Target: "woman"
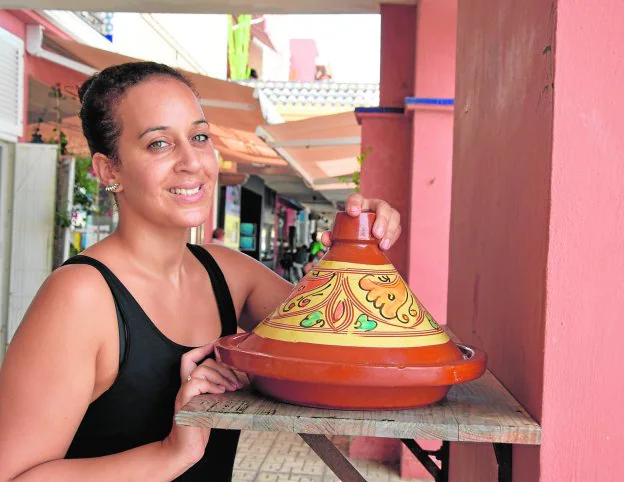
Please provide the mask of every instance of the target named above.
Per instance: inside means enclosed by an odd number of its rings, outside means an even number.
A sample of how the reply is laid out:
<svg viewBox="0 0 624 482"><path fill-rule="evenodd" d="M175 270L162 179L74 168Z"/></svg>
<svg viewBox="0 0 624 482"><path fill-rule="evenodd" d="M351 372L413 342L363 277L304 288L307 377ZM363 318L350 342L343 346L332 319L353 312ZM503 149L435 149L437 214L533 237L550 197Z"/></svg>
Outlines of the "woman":
<svg viewBox="0 0 624 482"><path fill-rule="evenodd" d="M118 203L120 222L115 232L54 272L42 286L13 339L0 373L0 480L124 481L211 480L219 482L230 480L238 433L174 425L173 413L196 395L236 390L243 385L235 373L215 361L211 351L216 338L237 332L237 322L248 330L270 313L289 293L292 285L251 258L219 245L192 246L185 243L188 228L203 224L209 215L218 168L203 111L187 80L174 70L161 64L142 62L109 67L85 83L80 89L82 129L91 149L94 170ZM400 233L398 213L381 201L367 201L356 195L347 201L347 210L355 216L362 209L376 209L378 234L382 249L387 249Z"/></svg>

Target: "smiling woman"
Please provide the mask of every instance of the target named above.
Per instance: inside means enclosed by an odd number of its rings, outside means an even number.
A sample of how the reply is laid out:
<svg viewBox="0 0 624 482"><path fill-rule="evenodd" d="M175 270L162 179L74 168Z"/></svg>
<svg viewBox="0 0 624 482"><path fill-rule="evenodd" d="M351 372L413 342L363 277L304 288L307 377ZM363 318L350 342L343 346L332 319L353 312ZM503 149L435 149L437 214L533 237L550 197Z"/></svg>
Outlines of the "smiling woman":
<svg viewBox="0 0 624 482"><path fill-rule="evenodd" d="M109 191L114 193L120 210L117 231L66 262L45 281L16 332L0 371L0 480L139 480L230 481L239 432L177 426L173 421L174 412L200 393L223 393L241 388L247 379L215 361L212 350L215 339L255 325L273 311L293 288L288 282L248 256L219 245L196 246L186 244L188 228L204 224L210 213L218 169L208 124L189 81L171 67L146 61L109 67L87 81L80 90L82 128L91 150L94 171ZM364 199L356 195L346 201L348 214L357 215L365 208L378 213L374 231L384 249L393 243L400 232L398 213L382 201Z"/></svg>

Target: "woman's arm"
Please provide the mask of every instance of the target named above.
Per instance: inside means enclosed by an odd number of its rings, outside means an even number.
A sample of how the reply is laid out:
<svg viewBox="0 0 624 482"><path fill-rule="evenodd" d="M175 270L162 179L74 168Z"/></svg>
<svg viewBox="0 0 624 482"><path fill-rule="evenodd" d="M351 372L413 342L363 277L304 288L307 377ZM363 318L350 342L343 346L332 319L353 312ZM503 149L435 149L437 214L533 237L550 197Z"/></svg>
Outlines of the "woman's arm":
<svg viewBox="0 0 624 482"><path fill-rule="evenodd" d="M26 314L10 345L0 372L0 481L17 480L21 481L40 480L78 481L91 480L171 480L186 470L190 464L167 443L154 443L121 453L104 457L75 460L63 460L65 454L83 417L97 390L102 391L102 386L96 389L97 367L101 366L112 346L118 347L116 315L110 290L99 274L91 268L83 266L68 266L55 271L43 285Z"/></svg>

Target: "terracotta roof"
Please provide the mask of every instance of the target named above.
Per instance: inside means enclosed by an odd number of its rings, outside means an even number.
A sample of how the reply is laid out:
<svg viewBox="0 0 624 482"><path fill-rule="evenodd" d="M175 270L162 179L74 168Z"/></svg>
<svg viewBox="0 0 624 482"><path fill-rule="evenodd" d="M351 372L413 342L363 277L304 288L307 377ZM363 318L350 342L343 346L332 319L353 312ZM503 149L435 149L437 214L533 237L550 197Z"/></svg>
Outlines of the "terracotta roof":
<svg viewBox="0 0 624 482"><path fill-rule="evenodd" d="M274 105L308 105L329 106L327 105L350 107L375 107L379 105L379 84L359 83L341 83L330 81L304 82L292 81L269 81L247 80L238 83L257 88L262 91Z"/></svg>

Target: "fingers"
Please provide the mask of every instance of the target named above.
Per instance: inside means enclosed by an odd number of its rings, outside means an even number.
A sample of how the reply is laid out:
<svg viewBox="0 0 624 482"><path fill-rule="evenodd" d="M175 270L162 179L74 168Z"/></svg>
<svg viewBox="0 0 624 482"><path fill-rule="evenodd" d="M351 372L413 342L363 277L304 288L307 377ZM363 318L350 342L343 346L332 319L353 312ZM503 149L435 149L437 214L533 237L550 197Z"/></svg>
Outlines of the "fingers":
<svg viewBox="0 0 624 482"><path fill-rule="evenodd" d="M400 221L400 217L399 213L393 210L385 230L380 246L381 250L387 250L396 242L400 235L401 231Z"/></svg>
<svg viewBox="0 0 624 482"><path fill-rule="evenodd" d="M331 240L331 233L330 231L326 231L322 233L321 237L321 241L325 246L330 247L332 243Z"/></svg>
<svg viewBox="0 0 624 482"><path fill-rule="evenodd" d="M182 381L186 380L187 376L214 350L214 343L209 343L209 344L193 349L187 352L181 357L180 372L180 376Z"/></svg>
<svg viewBox="0 0 624 482"><path fill-rule="evenodd" d="M236 390L242 388L242 384L238 379L235 373L228 368L212 360L207 360L205 363L197 367L191 374L191 378L196 378L203 377L212 382L229 390Z"/></svg>
<svg viewBox="0 0 624 482"><path fill-rule="evenodd" d="M358 216L362 210L367 209L363 207L365 199L358 193L354 193L349 195L345 203L345 211L349 214L353 216Z"/></svg>
<svg viewBox="0 0 624 482"><path fill-rule="evenodd" d="M225 392L225 388L214 383L203 377L191 377L190 381L185 381L181 387L176 398L175 407L176 411L183 407L185 405L193 398L198 395L205 393L220 394Z"/></svg>
<svg viewBox="0 0 624 482"><path fill-rule="evenodd" d="M400 214L386 202L378 199L369 199L363 198L359 193L354 193L347 198L345 205L345 211L350 215L357 216L363 211L373 211L376 215L376 219L372 231L374 236L380 241L379 245L382 250L388 250L396 241L401 233L400 220ZM322 239L323 244L327 246L331 246L331 238L324 233Z"/></svg>

